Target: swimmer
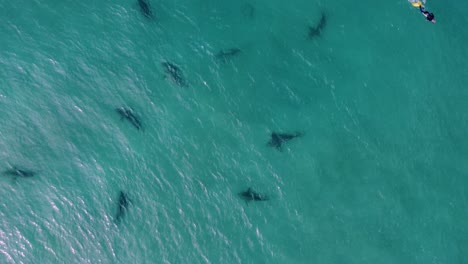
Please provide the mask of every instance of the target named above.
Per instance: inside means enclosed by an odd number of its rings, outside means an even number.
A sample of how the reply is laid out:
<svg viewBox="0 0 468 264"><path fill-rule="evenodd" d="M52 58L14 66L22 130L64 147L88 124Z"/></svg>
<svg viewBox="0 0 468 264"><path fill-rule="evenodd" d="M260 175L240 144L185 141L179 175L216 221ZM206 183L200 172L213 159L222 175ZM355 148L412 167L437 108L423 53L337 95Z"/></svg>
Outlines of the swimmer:
<svg viewBox="0 0 468 264"><path fill-rule="evenodd" d="M419 8L420 12L425 16L427 20L433 23L437 23L436 22L434 14L427 11L426 11L422 5L420 5Z"/></svg>

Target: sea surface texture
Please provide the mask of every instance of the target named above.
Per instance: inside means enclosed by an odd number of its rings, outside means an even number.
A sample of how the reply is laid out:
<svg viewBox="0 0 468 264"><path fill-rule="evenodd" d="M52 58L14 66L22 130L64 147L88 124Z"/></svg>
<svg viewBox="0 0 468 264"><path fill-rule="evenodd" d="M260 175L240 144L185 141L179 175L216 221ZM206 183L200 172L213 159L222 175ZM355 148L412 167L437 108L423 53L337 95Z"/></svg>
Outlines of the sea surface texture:
<svg viewBox="0 0 468 264"><path fill-rule="evenodd" d="M0 0L0 263L127 263L222 264L247 263L394 264L468 263L468 29L468 1L427 1L426 9L435 13L437 24L430 23L406 0L379 1L271 0L101 0ZM271 145L272 133L300 136Z"/></svg>

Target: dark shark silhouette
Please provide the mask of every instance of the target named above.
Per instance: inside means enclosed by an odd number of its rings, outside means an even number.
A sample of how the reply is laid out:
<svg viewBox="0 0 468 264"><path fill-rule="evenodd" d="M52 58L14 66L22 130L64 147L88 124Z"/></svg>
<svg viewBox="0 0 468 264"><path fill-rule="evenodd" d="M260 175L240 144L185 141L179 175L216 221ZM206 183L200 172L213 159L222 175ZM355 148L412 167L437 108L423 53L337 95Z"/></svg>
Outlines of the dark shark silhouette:
<svg viewBox="0 0 468 264"><path fill-rule="evenodd" d="M269 199L269 198L265 196L253 191L250 187L246 190L248 191L245 191L238 193L239 196L246 201L246 203L250 202L251 201L268 201Z"/></svg>
<svg viewBox="0 0 468 264"><path fill-rule="evenodd" d="M326 26L327 22L327 17L324 12L323 14L322 12L320 20L318 24L314 26L309 26L308 37L310 39L317 37L320 37L323 31Z"/></svg>
<svg viewBox="0 0 468 264"><path fill-rule="evenodd" d="M131 202L126 193L122 191L120 191L119 195L118 208L117 215L116 213L115 220L118 224L125 213L128 209L129 203Z"/></svg>
<svg viewBox="0 0 468 264"><path fill-rule="evenodd" d="M174 64L166 61L167 62L162 62L162 65L164 70L168 77L179 86L182 87L186 87L187 85L186 81L180 68Z"/></svg>
<svg viewBox="0 0 468 264"><path fill-rule="evenodd" d="M230 49L222 50L215 55L215 58L224 62L225 62L230 58L234 56L235 56L241 52L242 51L238 48L232 48Z"/></svg>
<svg viewBox="0 0 468 264"><path fill-rule="evenodd" d="M139 130L142 129L142 125L140 119L134 114L132 109L124 107L120 107L115 110L120 114L121 118L122 121L124 118L130 122L133 126Z"/></svg>
<svg viewBox="0 0 468 264"><path fill-rule="evenodd" d="M269 142L268 141L268 146L273 147L281 151L282 149L283 144L297 137L301 137L303 134L298 132L294 133L278 133L274 132L271 134L271 138Z"/></svg>
<svg viewBox="0 0 468 264"><path fill-rule="evenodd" d="M140 10L143 15L148 18L152 18L153 16L152 10L150 5L148 1L147 3L147 0L138 0L138 4L140 8Z"/></svg>
<svg viewBox="0 0 468 264"><path fill-rule="evenodd" d="M35 172L30 170L20 169L16 167L12 167L14 168L4 171L4 173L2 174L7 175L14 176L15 178L18 177L24 177L22 178L32 177L37 173Z"/></svg>

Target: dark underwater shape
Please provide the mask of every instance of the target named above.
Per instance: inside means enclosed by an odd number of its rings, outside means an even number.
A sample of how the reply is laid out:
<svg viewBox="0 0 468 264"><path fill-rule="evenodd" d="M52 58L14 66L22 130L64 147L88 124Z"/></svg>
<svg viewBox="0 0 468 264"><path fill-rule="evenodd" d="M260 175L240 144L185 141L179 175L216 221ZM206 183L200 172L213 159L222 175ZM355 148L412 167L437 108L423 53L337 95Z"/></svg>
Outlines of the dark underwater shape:
<svg viewBox="0 0 468 264"><path fill-rule="evenodd" d="M127 194L122 191L120 191L119 196L118 207L118 211L115 217L115 221L118 223L125 213L127 211L130 200L128 198Z"/></svg>
<svg viewBox="0 0 468 264"><path fill-rule="evenodd" d="M282 149L283 144L297 137L301 137L303 134L298 132L294 133L278 133L274 132L271 134L271 138L269 142L268 141L268 146L277 148L277 149L281 151Z"/></svg>
<svg viewBox="0 0 468 264"><path fill-rule="evenodd" d="M230 48L232 49L222 50L215 55L215 58L219 60L221 60L225 62L228 59L234 56L235 56L241 52L242 51L238 48Z"/></svg>
<svg viewBox="0 0 468 264"><path fill-rule="evenodd" d="M5 171L4 174L16 177L33 177L36 173L33 171L28 170L20 169L16 167L12 167L14 168Z"/></svg>
<svg viewBox="0 0 468 264"><path fill-rule="evenodd" d="M249 187L247 191L240 192L238 195L247 202L254 201L268 201L269 199L268 197L258 194L260 193L255 192Z"/></svg>
<svg viewBox="0 0 468 264"><path fill-rule="evenodd" d="M146 1L148 0L138 0L138 4L140 8L141 13L146 17L148 18L152 18L153 16L153 15L150 4Z"/></svg>
<svg viewBox="0 0 468 264"><path fill-rule="evenodd" d="M120 107L115 110L120 114L121 118L121 120L125 118L127 120L135 127L139 130L143 127L142 126L140 119L132 112L134 111L129 108L124 107Z"/></svg>
<svg viewBox="0 0 468 264"><path fill-rule="evenodd" d="M182 72L180 68L174 64L166 61L167 62L162 62L162 65L166 74L169 75L169 76L173 82L175 82L178 86L183 87L187 86L185 79Z"/></svg>
<svg viewBox="0 0 468 264"><path fill-rule="evenodd" d="M254 19L256 11L254 6L248 3L244 4L243 4L241 8L241 11L244 17L251 19Z"/></svg>
<svg viewBox="0 0 468 264"><path fill-rule="evenodd" d="M313 26L309 26L308 37L310 39L317 37L319 37L326 26L327 22L327 18L325 14L326 13L321 13L321 18L319 22L316 26L312 27Z"/></svg>

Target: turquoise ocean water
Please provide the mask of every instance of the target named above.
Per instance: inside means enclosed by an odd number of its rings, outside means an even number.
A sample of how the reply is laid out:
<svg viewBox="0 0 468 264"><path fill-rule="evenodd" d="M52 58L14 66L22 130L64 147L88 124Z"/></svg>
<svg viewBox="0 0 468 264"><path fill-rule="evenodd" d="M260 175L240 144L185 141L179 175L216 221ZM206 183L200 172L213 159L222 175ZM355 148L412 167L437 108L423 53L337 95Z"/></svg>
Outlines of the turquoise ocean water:
<svg viewBox="0 0 468 264"><path fill-rule="evenodd" d="M468 139L468 64L466 2L428 1L427 8L436 14L437 24L428 23L406 0L385 1L375 5L375 1L257 0L222 1L216 0L149 0L154 17L150 20L141 14L137 1L0 0L0 171L5 171L15 166L37 172L33 178L0 177L0 263L425 263L468 263ZM304 136L288 142L282 152L266 145L272 132L303 132ZM164 76L163 60L179 65L188 87L180 87ZM144 126L140 131L121 119L115 109L122 106L132 107ZM270 201L245 203L237 194L249 187L269 197ZM317 24L322 14L328 19L320 37L307 39L308 26ZM120 222L116 222L120 191L127 193L130 203ZM242 52L224 62L214 58L220 50L238 47Z"/></svg>

